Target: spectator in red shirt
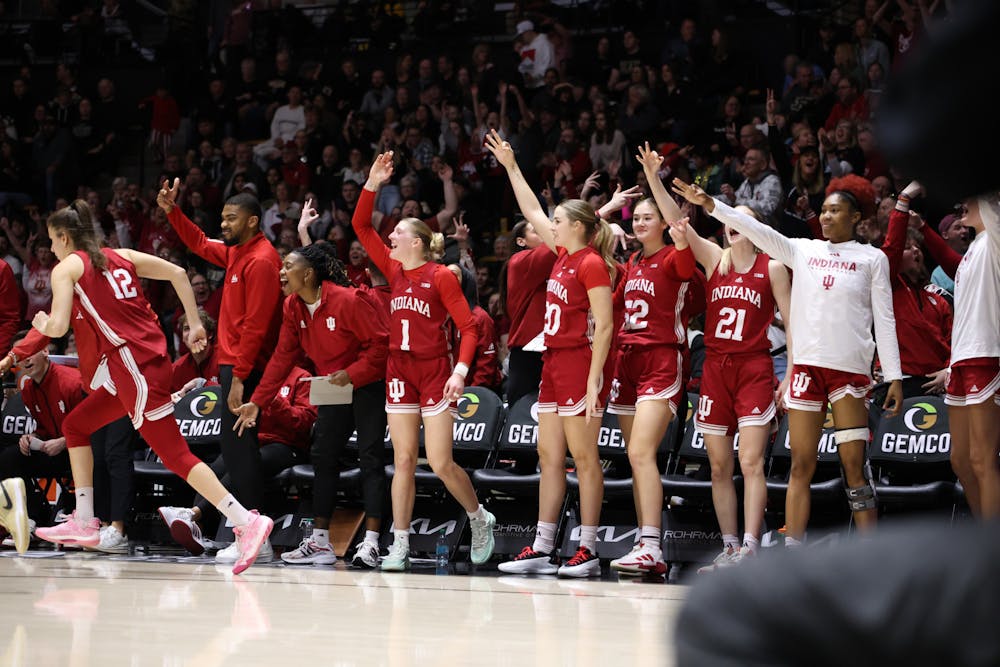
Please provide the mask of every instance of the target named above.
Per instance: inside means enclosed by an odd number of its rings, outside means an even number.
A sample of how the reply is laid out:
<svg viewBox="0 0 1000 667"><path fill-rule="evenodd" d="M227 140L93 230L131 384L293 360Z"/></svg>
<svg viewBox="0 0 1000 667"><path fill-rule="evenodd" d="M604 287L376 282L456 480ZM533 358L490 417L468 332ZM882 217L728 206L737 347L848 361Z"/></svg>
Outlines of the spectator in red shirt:
<svg viewBox="0 0 1000 667"><path fill-rule="evenodd" d="M180 113L178 105L165 86L161 85L156 88L155 94L139 100L139 108L152 107L151 113L149 145L154 149L158 162L162 161L169 149L174 135L180 124Z"/></svg>
<svg viewBox="0 0 1000 667"><path fill-rule="evenodd" d="M62 434L62 424L65 417L84 397L81 375L77 369L53 364L49 361L47 348L19 360L21 394L25 407L35 422L35 430L22 436L17 447L11 446L0 451L0 479L19 477L27 479L34 477L57 477L70 475L69 457L66 451L66 441ZM47 510L47 500L29 483L29 516L39 525L49 525L50 516Z"/></svg>
<svg viewBox="0 0 1000 667"><path fill-rule="evenodd" d="M824 129L828 132L834 131L839 120L846 119L859 123L869 120L870 112L866 98L860 93L860 85L854 77L845 75L840 78L836 87L837 102L835 102L824 124Z"/></svg>
<svg viewBox="0 0 1000 667"><path fill-rule="evenodd" d="M282 161L280 170L283 182L288 186L290 199L297 200L301 198L309 188L310 182L310 175L308 167L300 158L300 151L295 143L289 142L282 149Z"/></svg>
<svg viewBox="0 0 1000 667"><path fill-rule="evenodd" d="M20 291L10 265L0 258L0 350L9 350L15 335L20 327L21 319L21 300Z"/></svg>
<svg viewBox="0 0 1000 667"><path fill-rule="evenodd" d="M499 393L502 379L498 360L498 342L495 325L491 316L479 305L479 301L476 276L468 269L453 263L447 267L457 277L476 323L477 337L476 350L467 379L467 385L483 387ZM456 348L461 339L460 332L453 328Z"/></svg>

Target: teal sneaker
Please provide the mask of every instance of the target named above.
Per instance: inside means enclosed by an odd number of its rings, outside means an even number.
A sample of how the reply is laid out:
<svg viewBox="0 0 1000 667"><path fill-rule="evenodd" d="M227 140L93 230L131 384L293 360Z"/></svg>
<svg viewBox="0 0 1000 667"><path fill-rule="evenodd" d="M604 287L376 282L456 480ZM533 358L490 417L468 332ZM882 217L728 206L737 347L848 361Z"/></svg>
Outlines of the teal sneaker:
<svg viewBox="0 0 1000 667"><path fill-rule="evenodd" d="M481 520L474 519L470 520L471 534L471 560L473 564L481 564L487 562L492 556L495 544L493 529L496 524L496 519L494 515L484 509L485 519Z"/></svg>
<svg viewBox="0 0 1000 667"><path fill-rule="evenodd" d="M395 540L390 547L388 554L382 561L380 565L381 571L389 571L398 572L410 570L409 548L408 544L405 545Z"/></svg>

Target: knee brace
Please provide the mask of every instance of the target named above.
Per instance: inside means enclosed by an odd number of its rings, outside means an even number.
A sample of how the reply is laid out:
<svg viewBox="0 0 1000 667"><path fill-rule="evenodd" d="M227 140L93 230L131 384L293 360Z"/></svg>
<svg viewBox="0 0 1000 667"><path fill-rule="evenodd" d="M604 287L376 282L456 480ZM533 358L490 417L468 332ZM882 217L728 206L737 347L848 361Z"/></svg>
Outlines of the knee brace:
<svg viewBox="0 0 1000 667"><path fill-rule="evenodd" d="M870 463L866 453L862 471L866 483L858 487L852 487L848 485L846 473L841 463L841 474L849 507L852 512L868 510L877 508L877 495ZM864 440L866 447L871 433L864 427L849 429L843 429L835 431L835 440L838 445L859 440Z"/></svg>

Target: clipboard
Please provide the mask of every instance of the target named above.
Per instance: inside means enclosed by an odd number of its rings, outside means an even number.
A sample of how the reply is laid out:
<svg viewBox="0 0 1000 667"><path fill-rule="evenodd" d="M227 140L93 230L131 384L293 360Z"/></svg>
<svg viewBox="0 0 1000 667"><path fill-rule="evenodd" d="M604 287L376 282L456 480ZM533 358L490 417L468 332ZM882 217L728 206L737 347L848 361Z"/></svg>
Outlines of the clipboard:
<svg viewBox="0 0 1000 667"><path fill-rule="evenodd" d="M342 386L331 384L328 380L328 376L311 376L298 379L302 382L310 381L310 389L309 400L311 404L316 406L327 405L338 405L351 404L353 400L353 383Z"/></svg>

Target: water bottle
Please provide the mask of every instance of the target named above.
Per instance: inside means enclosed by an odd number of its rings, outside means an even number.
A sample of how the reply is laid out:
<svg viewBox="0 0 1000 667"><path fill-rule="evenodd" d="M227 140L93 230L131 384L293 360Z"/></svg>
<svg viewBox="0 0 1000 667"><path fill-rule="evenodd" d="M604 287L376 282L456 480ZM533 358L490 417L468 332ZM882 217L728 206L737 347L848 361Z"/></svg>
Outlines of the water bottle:
<svg viewBox="0 0 1000 667"><path fill-rule="evenodd" d="M438 534L435 551L436 574L448 574L449 550L446 529L442 528Z"/></svg>

